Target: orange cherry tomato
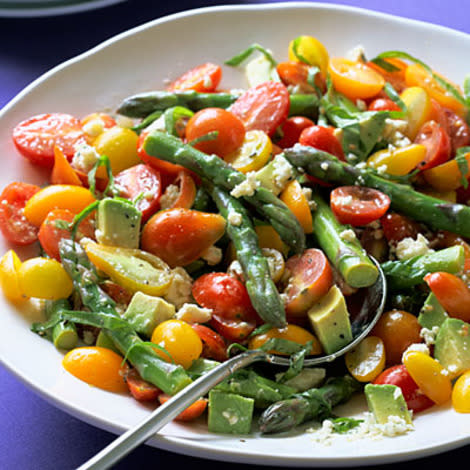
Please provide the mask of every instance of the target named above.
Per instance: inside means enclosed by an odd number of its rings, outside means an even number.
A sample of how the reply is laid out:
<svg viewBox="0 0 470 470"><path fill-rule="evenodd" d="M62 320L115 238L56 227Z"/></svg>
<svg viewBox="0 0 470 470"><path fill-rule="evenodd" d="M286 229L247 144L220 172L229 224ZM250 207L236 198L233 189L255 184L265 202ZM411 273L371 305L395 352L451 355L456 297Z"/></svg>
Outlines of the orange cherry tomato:
<svg viewBox="0 0 470 470"><path fill-rule="evenodd" d="M309 234L313 232L313 223L311 211L308 200L303 192L300 184L297 180L293 180L287 184L287 185L281 193L279 197L295 215L306 234Z"/></svg>
<svg viewBox="0 0 470 470"><path fill-rule="evenodd" d="M285 288L286 300L285 306L288 317L293 318L304 317L311 306L328 292L333 283L333 273L330 265L324 253L318 249L312 248L305 251L300 255L294 255L287 260L285 269L291 274L287 287Z"/></svg>
<svg viewBox="0 0 470 470"><path fill-rule="evenodd" d="M384 78L378 73L367 65L361 62L357 62L342 58L331 58L329 64L329 70L334 87L337 91L343 94L351 100L371 98L379 93L385 84Z"/></svg>
<svg viewBox="0 0 470 470"><path fill-rule="evenodd" d="M203 414L207 407L208 400L202 397L192 404L178 415L175 419L177 421L188 422L196 419ZM163 393L158 396L158 399L161 405L163 404L171 398L171 396Z"/></svg>
<svg viewBox="0 0 470 470"><path fill-rule="evenodd" d="M301 145L310 146L329 153L335 156L340 160L345 161L345 157L341 143L338 138L334 134L334 127L327 127L316 125L314 125L303 130L299 137L299 142Z"/></svg>
<svg viewBox="0 0 470 470"><path fill-rule="evenodd" d="M177 178L173 181L173 185L179 186L179 190L178 195L171 205L171 208L185 208L189 209L192 207L196 197L197 189L196 184L193 178L188 171L183 170L178 174Z"/></svg>
<svg viewBox="0 0 470 470"><path fill-rule="evenodd" d="M157 400L159 396L162 392L159 388L149 382L142 379L140 375L136 369L132 368L125 375L125 380L131 394L137 401L146 402L153 401Z"/></svg>
<svg viewBox="0 0 470 470"><path fill-rule="evenodd" d="M186 72L177 79L169 86L168 90L172 91L193 90L199 92L212 92L216 90L222 78L222 71L221 67L213 63L207 62L191 69Z"/></svg>
<svg viewBox="0 0 470 470"><path fill-rule="evenodd" d="M448 134L444 128L434 121L428 121L420 128L416 137L414 143L426 146L426 154L425 158L417 167L422 171L423 171L441 164L449 160L451 153L451 141Z"/></svg>
<svg viewBox="0 0 470 470"><path fill-rule="evenodd" d="M225 232L225 219L219 214L208 213L182 208L175 208L158 212L152 216L143 228L141 239L142 249L157 256L172 267L185 266L199 258L203 252L215 243Z"/></svg>
<svg viewBox="0 0 470 470"><path fill-rule="evenodd" d="M400 59L396 58L386 58L383 60L393 66L398 70L388 71L384 69L378 65L372 62L368 62L367 65L383 76L386 82L390 83L397 92L398 93L402 92L406 86L405 79L405 72L408 64Z"/></svg>
<svg viewBox="0 0 470 470"><path fill-rule="evenodd" d="M212 329L206 326L201 324L196 323L191 326L196 332L200 338L203 344L203 350L201 354L201 357L209 358L221 362L225 361L228 357L226 349L227 346L222 336L218 333Z"/></svg>
<svg viewBox="0 0 470 470"><path fill-rule="evenodd" d="M82 181L60 148L56 146L54 149L54 163L50 178L50 182L53 184L68 184L80 186L84 186L83 185Z"/></svg>
<svg viewBox="0 0 470 470"><path fill-rule="evenodd" d="M194 147L203 152L210 154L216 154L221 157L228 155L236 150L242 145L245 134L245 128L243 123L235 114L220 108L205 108L192 116L189 120L186 127L186 138L189 143L203 137L208 135L212 132L217 132L215 138L207 140L200 141L194 144Z"/></svg>
<svg viewBox="0 0 470 470"><path fill-rule="evenodd" d="M387 211L390 205L390 198L385 194L377 190L370 188L358 186L343 186L334 189L330 194L330 203L332 211L340 223L356 226L360 226L365 225L381 218Z"/></svg>
<svg viewBox="0 0 470 470"><path fill-rule="evenodd" d="M304 63L288 61L279 63L276 68L279 76L284 85L298 87L302 93L313 93L316 91L314 87L307 82L308 76L310 66ZM318 73L315 77L315 84L323 93L326 88L326 83L322 74Z"/></svg>

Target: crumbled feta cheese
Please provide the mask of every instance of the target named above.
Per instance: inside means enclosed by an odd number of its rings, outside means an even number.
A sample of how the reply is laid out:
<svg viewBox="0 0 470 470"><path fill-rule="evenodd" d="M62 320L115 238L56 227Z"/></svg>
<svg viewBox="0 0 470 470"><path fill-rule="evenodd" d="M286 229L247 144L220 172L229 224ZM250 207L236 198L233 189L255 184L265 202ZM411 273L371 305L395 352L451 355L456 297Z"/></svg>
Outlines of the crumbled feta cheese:
<svg viewBox="0 0 470 470"><path fill-rule="evenodd" d="M134 121L130 118L122 115L118 115L116 119L116 123L119 127L126 128L130 128L134 126Z"/></svg>
<svg viewBox="0 0 470 470"><path fill-rule="evenodd" d="M212 317L212 309L204 308L192 303L184 303L180 308L175 315L176 319L184 321L188 323L206 323L210 321Z"/></svg>
<svg viewBox="0 0 470 470"><path fill-rule="evenodd" d="M355 232L351 229L345 229L347 230L343 230L340 234L340 238L345 241L352 242L356 240L357 240Z"/></svg>
<svg viewBox="0 0 470 470"><path fill-rule="evenodd" d="M325 171L327 171L329 167L329 166L328 162L323 162L320 164L320 168Z"/></svg>
<svg viewBox="0 0 470 470"><path fill-rule="evenodd" d="M280 155L276 155L273 161L273 165L274 169L273 173L273 177L276 188L281 192L287 184L290 181L294 178L294 174L292 166L284 156Z"/></svg>
<svg viewBox="0 0 470 470"><path fill-rule="evenodd" d="M238 260L233 260L230 264L227 270L227 274L243 282L244 282L244 275L242 267Z"/></svg>
<svg viewBox="0 0 470 470"><path fill-rule="evenodd" d="M356 106L359 110L360 111L366 111L367 109L367 105L365 101L361 99L357 99L356 102Z"/></svg>
<svg viewBox="0 0 470 470"><path fill-rule="evenodd" d="M189 275L185 269L181 267L177 267L172 270L173 278L170 285L168 292L162 297L166 300L176 306L174 307L180 308L183 304L187 303L191 303L192 299L192 287L193 279Z"/></svg>
<svg viewBox="0 0 470 470"><path fill-rule="evenodd" d="M391 146L392 151L394 148L407 146L411 144L411 141L404 135L406 131L408 124L406 120L394 119L387 118L385 121L385 124L382 136Z"/></svg>
<svg viewBox="0 0 470 470"><path fill-rule="evenodd" d="M252 196L260 184L260 183L256 178L256 172L253 171L246 174L246 179L241 183L235 186L230 193L234 197L238 198L244 196Z"/></svg>
<svg viewBox="0 0 470 470"><path fill-rule="evenodd" d="M352 49L350 50L346 53L346 58L355 62L362 61L364 60L365 54L365 50L363 45L359 44Z"/></svg>
<svg viewBox="0 0 470 470"><path fill-rule="evenodd" d="M417 238L416 240L410 237L405 238L398 243L395 250L397 258L400 260L406 260L412 258L416 256L423 255L433 250L429 249L429 242L422 234L418 234Z"/></svg>
<svg viewBox="0 0 470 470"><path fill-rule="evenodd" d="M178 185L170 184L170 186L169 184L160 198L160 207L162 210L166 209L171 208L176 201L179 196L180 192L180 189Z"/></svg>
<svg viewBox="0 0 470 470"><path fill-rule="evenodd" d="M242 221L242 215L239 213L234 211L230 211L227 217L228 222L232 225L234 226L238 226L241 225Z"/></svg>
<svg viewBox="0 0 470 470"><path fill-rule="evenodd" d="M99 160L100 156L95 148L85 143L81 143L75 148L75 152L71 162L72 167L87 174L91 170L98 160Z"/></svg>
<svg viewBox="0 0 470 470"><path fill-rule="evenodd" d="M103 132L104 128L104 123L102 119L100 118L95 118L85 123L82 127L84 133L91 137L96 137Z"/></svg>
<svg viewBox="0 0 470 470"><path fill-rule="evenodd" d="M307 187L302 187L301 192L302 190L302 193L305 197L308 203L310 210L315 210L317 206L316 202L313 200L312 199L312 189Z"/></svg>
<svg viewBox="0 0 470 470"><path fill-rule="evenodd" d="M211 266L217 265L221 262L223 255L222 250L218 247L217 247L213 245L210 247L201 254L201 258L205 261Z"/></svg>
<svg viewBox="0 0 470 470"><path fill-rule="evenodd" d="M424 343L413 343L404 351L402 357L403 357L409 352L420 352L425 354L430 355L430 351L428 345Z"/></svg>
<svg viewBox="0 0 470 470"><path fill-rule="evenodd" d="M421 328L420 333L420 337L422 337L425 343L428 347L433 345L435 342L436 337L438 332L439 332L439 326L434 326L430 329L426 328Z"/></svg>

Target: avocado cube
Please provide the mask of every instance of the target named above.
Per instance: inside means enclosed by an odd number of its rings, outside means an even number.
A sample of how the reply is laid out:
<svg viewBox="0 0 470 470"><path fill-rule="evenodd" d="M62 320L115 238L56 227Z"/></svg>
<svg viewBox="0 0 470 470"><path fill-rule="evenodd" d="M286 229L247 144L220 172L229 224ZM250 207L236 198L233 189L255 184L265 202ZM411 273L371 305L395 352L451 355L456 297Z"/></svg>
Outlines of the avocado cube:
<svg viewBox="0 0 470 470"><path fill-rule="evenodd" d="M445 320L448 316L444 309L440 304L435 295L431 292L426 299L419 313L418 317L418 321L420 325L424 328L431 329L436 326L440 326Z"/></svg>
<svg viewBox="0 0 470 470"><path fill-rule="evenodd" d="M451 377L455 377L466 370L470 369L470 324L456 318L447 318L440 327L435 339L434 350L434 356L446 370L450 373Z"/></svg>
<svg viewBox="0 0 470 470"><path fill-rule="evenodd" d="M340 289L335 285L329 289L327 294L320 299L308 312L308 317L312 327L325 352L331 354L341 349L352 341L352 336L351 325L349 315L344 297Z"/></svg>
<svg viewBox="0 0 470 470"><path fill-rule="evenodd" d="M136 292L133 296L123 316L132 325L136 332L144 335L150 337L156 326L165 321L171 318L175 315L175 306L161 298L148 295L141 292Z"/></svg>
<svg viewBox="0 0 470 470"><path fill-rule="evenodd" d="M290 164L282 155L278 155L262 168L256 172L256 178L260 183L264 187L277 196L284 188L288 182L295 178Z"/></svg>
<svg viewBox="0 0 470 470"><path fill-rule="evenodd" d="M97 227L96 234L97 241L104 245L117 246L134 249L139 247L141 222L142 214L133 204L119 199L109 198L102 199L98 206L96 220Z"/></svg>
<svg viewBox="0 0 470 470"><path fill-rule="evenodd" d="M374 416L378 424L388 424L390 416L395 416L402 419L408 424L412 424L412 417L402 393L401 388L395 385L387 384L372 384L368 383L364 389L369 410Z"/></svg>
<svg viewBox="0 0 470 470"><path fill-rule="evenodd" d="M216 390L211 390L209 394L208 417L208 428L210 432L229 434L246 434L250 433L253 416L254 406L254 399L240 396L232 393L228 393Z"/></svg>

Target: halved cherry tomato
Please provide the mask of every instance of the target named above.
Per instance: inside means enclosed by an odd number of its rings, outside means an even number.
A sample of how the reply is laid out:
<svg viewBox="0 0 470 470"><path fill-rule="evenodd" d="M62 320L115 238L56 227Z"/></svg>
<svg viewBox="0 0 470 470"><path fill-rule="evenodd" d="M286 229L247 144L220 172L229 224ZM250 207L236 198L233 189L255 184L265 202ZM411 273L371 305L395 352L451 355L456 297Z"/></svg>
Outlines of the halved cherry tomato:
<svg viewBox="0 0 470 470"><path fill-rule="evenodd" d="M368 111L401 111L401 109L395 102L388 98L375 98L368 106Z"/></svg>
<svg viewBox="0 0 470 470"><path fill-rule="evenodd" d="M309 206L309 203L304 193L300 184L297 180L293 180L286 185L279 197L295 215L306 234L309 234L313 232L313 226L311 210Z"/></svg>
<svg viewBox="0 0 470 470"><path fill-rule="evenodd" d="M28 200L41 189L39 186L21 182L14 182L7 185L0 196L0 229L6 239L11 242L20 245L27 245L37 241L38 229L35 225L28 221L24 215L24 208Z"/></svg>
<svg viewBox="0 0 470 470"><path fill-rule="evenodd" d="M434 121L428 121L420 128L414 142L418 144L426 146L426 154L425 158L417 167L422 171L436 166L445 162L450 158L451 152L451 142L449 136L444 128Z"/></svg>
<svg viewBox="0 0 470 470"><path fill-rule="evenodd" d="M309 65L319 67L323 76L327 76L327 68L329 60L329 55L325 46L315 37L307 35L301 35L291 40L288 47L288 56L290 61L306 63Z"/></svg>
<svg viewBox="0 0 470 470"><path fill-rule="evenodd" d="M314 126L314 122L308 118L301 116L291 116L281 125L280 129L282 136L280 140L275 143L282 148L287 148L291 147L297 143L301 134L304 129Z"/></svg>
<svg viewBox="0 0 470 470"><path fill-rule="evenodd" d="M451 110L447 108L442 107L443 113L445 117L445 124L441 123L446 129L451 141L451 146L452 148L451 153L453 156L458 148L470 145L470 128L464 119Z"/></svg>
<svg viewBox="0 0 470 470"><path fill-rule="evenodd" d="M291 275L287 286L285 289L286 299L285 306L287 315L294 318L305 316L309 308L317 301L328 292L333 283L333 275L331 267L328 260L325 255L321 250L313 248L305 251L300 255L295 255L289 258L286 262L286 269Z"/></svg>
<svg viewBox="0 0 470 470"><path fill-rule="evenodd" d="M70 184L79 186L83 186L82 181L77 173L71 165L67 158L59 147L55 146L54 149L54 163L50 178L50 182L53 184Z"/></svg>
<svg viewBox="0 0 470 470"><path fill-rule="evenodd" d="M66 228L60 228L59 223L71 223L75 217L74 213L66 209L53 209L47 216L39 228L38 238L41 246L47 255L59 261L60 261L59 242L63 239L70 239L71 235L70 231ZM79 225L77 233L77 238L79 239L83 237L94 238L94 226L92 222L89 218L85 218Z"/></svg>
<svg viewBox="0 0 470 470"><path fill-rule="evenodd" d="M159 396L162 392L159 388L149 382L142 379L140 375L136 369L132 368L125 374L124 378L127 385L132 396L137 400L143 402L153 401L157 400Z"/></svg>
<svg viewBox="0 0 470 470"><path fill-rule="evenodd" d="M411 219L403 215L394 212L390 212L381 217L381 223L384 235L388 242L398 242L405 238L411 238L415 239L420 231L420 227L418 223Z"/></svg>
<svg viewBox="0 0 470 470"><path fill-rule="evenodd" d="M175 419L177 421L181 421L186 422L191 421L197 418L203 414L207 406L208 400L204 398L200 398L179 414ZM171 396L163 393L158 396L159 403L163 404L171 398Z"/></svg>
<svg viewBox="0 0 470 470"><path fill-rule="evenodd" d="M424 279L427 284L447 313L452 317L458 318L466 322L470 322L470 290L466 283L460 278L453 274L445 272L434 272L426 275Z"/></svg>
<svg viewBox="0 0 470 470"><path fill-rule="evenodd" d="M82 129L79 120L69 114L57 113L43 114L34 116L20 123L14 128L12 136L14 144L20 153L34 164L51 168L54 163L54 147L57 145L67 157L71 158L75 151L75 145L82 141L86 140Z"/></svg>
<svg viewBox="0 0 470 470"><path fill-rule="evenodd" d="M345 161L344 153L340 142L334 133L334 128L315 125L303 130L299 138L299 143L302 145L310 146L329 153L335 156L340 160Z"/></svg>
<svg viewBox="0 0 470 470"><path fill-rule="evenodd" d="M216 137L206 140L202 140L194 144L194 147L203 152L210 154L214 153L221 157L228 155L236 150L242 145L245 134L245 128L243 122L234 114L229 111L219 108L205 108L192 116L189 120L186 127L186 138L188 142L194 141L208 135L212 132L217 132Z"/></svg>
<svg viewBox="0 0 470 470"><path fill-rule="evenodd" d="M193 90L199 92L212 92L216 90L222 78L222 71L221 66L208 62L190 69L173 82L169 87L169 91Z"/></svg>
<svg viewBox="0 0 470 470"><path fill-rule="evenodd" d="M0 260L0 286L3 292L3 295L12 302L17 302L25 298L20 287L19 272L22 262L14 250L8 250L2 257Z"/></svg>
<svg viewBox="0 0 470 470"><path fill-rule="evenodd" d="M330 195L330 204L333 212L341 224L350 224L354 226L360 226L365 225L381 218L387 211L390 205L390 198L385 194L377 190L371 188L356 186L343 186L334 189Z"/></svg>
<svg viewBox="0 0 470 470"><path fill-rule="evenodd" d="M159 208L159 201L161 193L161 178L159 172L149 165L143 164L138 164L120 172L115 178L115 183L120 192L120 196L132 200L137 197L141 196L135 206L142 212L142 222L146 222Z"/></svg>
<svg viewBox="0 0 470 470"><path fill-rule="evenodd" d="M214 244L225 232L226 221L221 215L181 208L175 208L158 212L152 216L143 228L141 239L142 249L159 257L172 267L179 266L184 266L198 259L204 251Z"/></svg>
<svg viewBox="0 0 470 470"><path fill-rule="evenodd" d="M384 79L381 75L364 63L352 61L345 58L338 57L331 58L328 67L334 87L336 90L352 100L370 98L378 94L382 89L385 83Z"/></svg>
<svg viewBox="0 0 470 470"><path fill-rule="evenodd" d="M284 85L298 87L302 93L315 93L315 88L311 85L308 82L309 65L304 63L288 61L289 62L282 62L278 64L276 69L280 78ZM326 87L325 80L322 74L316 74L315 79L315 84L323 93Z"/></svg>
<svg viewBox="0 0 470 470"><path fill-rule="evenodd" d="M405 79L405 72L408 65L407 63L397 58L386 58L383 60L393 66L398 70L387 71L381 67L372 62L368 62L367 65L383 76L386 82L390 83L397 92L400 93L403 91L406 86Z"/></svg>
<svg viewBox="0 0 470 470"><path fill-rule="evenodd" d="M183 208L190 209L193 205L196 195L197 191L196 184L192 176L186 170L182 170L178 175L171 185L167 187L167 191L172 186L178 186L179 188L178 193L176 197L170 197L169 206L164 206L164 196L166 196L166 193L163 194L161 200L161 206L167 208Z"/></svg>
<svg viewBox="0 0 470 470"><path fill-rule="evenodd" d="M210 324L216 331L229 341L237 341L245 339L254 329L259 322L259 318L253 307L247 290L245 286L242 282L226 273L220 272L215 272L202 275L194 282L192 289L193 296L198 304L205 308L209 308L213 310L213 314Z"/></svg>
<svg viewBox="0 0 470 470"><path fill-rule="evenodd" d="M409 409L416 413L432 407L435 403L423 393L411 376L404 365L400 364L386 369L372 382L375 384L388 384L395 385L401 388L405 400Z"/></svg>
<svg viewBox="0 0 470 470"><path fill-rule="evenodd" d="M452 404L454 409L459 413L470 413L470 371L465 371L456 381L453 388L452 393Z"/></svg>
<svg viewBox="0 0 470 470"><path fill-rule="evenodd" d="M263 131L271 137L278 127L285 121L288 116L290 104L289 92L284 84L272 81L267 81L249 89L239 97L231 107L231 112L241 119L245 126L245 130L259 130Z"/></svg>
<svg viewBox="0 0 470 470"><path fill-rule="evenodd" d="M196 332L199 336L203 344L203 350L201 354L202 357L213 359L217 361L222 362L226 360L228 356L227 357L226 345L224 340L222 336L212 329L206 326L201 324L196 323L191 325Z"/></svg>

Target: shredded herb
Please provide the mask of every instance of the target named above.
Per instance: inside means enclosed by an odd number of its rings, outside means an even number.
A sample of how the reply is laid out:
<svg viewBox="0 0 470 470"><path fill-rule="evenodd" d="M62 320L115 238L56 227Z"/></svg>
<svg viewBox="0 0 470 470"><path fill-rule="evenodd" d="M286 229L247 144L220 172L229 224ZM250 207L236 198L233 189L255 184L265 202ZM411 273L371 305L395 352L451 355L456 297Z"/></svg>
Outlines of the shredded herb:
<svg viewBox="0 0 470 470"><path fill-rule="evenodd" d="M456 153L455 160L458 166L461 176L461 182L464 189L468 189L468 182L467 177L469 173L469 167L468 162L466 156L470 151L470 146L458 148Z"/></svg>
<svg viewBox="0 0 470 470"><path fill-rule="evenodd" d="M274 68L277 64L277 63L272 54L269 50L260 45L261 44L254 43L246 49L241 52L230 59L226 60L224 64L231 66L238 66L251 56L255 52L257 51L263 54L266 58L271 64Z"/></svg>
<svg viewBox="0 0 470 470"><path fill-rule="evenodd" d="M218 131L212 131L207 134L201 136L193 140L187 143L192 146L193 146L201 142L209 141L217 139L218 133Z"/></svg>
<svg viewBox="0 0 470 470"><path fill-rule="evenodd" d="M333 428L334 432L341 434L343 434L359 426L364 420L346 417L341 417L332 420Z"/></svg>

